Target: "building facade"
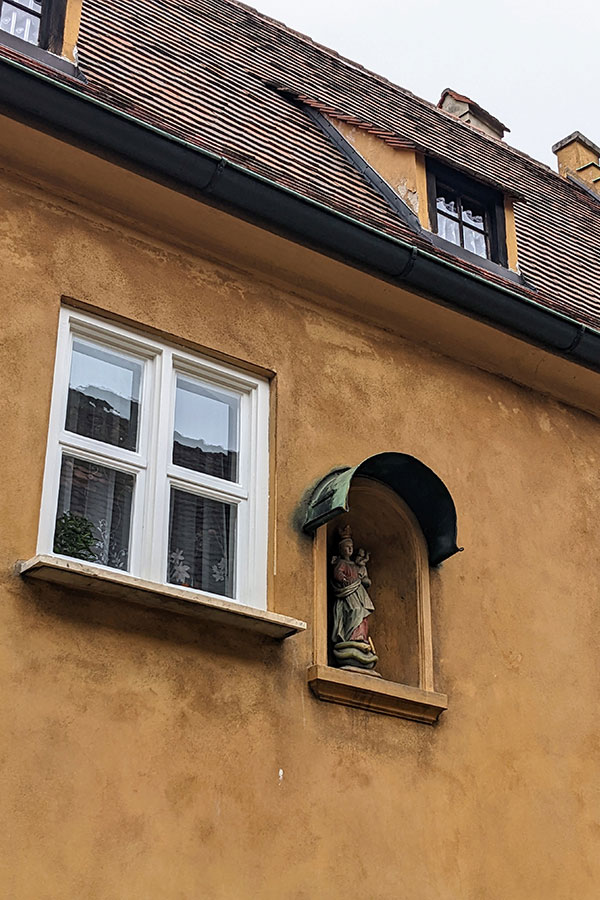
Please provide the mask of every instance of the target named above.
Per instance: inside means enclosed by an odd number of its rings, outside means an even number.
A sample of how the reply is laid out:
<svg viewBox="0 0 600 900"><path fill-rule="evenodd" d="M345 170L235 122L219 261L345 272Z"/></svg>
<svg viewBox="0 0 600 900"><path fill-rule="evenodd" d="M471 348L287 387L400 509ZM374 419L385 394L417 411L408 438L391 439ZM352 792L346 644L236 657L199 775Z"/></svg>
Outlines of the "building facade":
<svg viewBox="0 0 600 900"><path fill-rule="evenodd" d="M561 173L552 172L503 142L504 125L468 98L449 90L435 107L240 4L224 0L185 3L56 3L1 5L0 66L3 328L3 514L0 523L3 697L4 895L12 900L163 898L335 900L355 890L371 900L565 900L597 896L599 729L593 711L599 683L597 598L600 212L597 146L578 132L556 145ZM351 528L354 543L345 584L335 572Z"/></svg>

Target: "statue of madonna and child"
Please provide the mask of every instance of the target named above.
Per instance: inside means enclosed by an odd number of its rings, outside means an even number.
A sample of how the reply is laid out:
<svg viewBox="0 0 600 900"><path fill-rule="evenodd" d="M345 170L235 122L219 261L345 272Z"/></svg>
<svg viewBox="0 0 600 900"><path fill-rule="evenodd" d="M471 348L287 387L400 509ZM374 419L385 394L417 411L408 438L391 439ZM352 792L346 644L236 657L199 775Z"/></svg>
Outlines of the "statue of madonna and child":
<svg viewBox="0 0 600 900"><path fill-rule="evenodd" d="M369 636L369 617L374 610L374 605L367 591L372 585L366 568L371 556L359 547L355 556L351 529L349 525L339 529L338 555L332 558L331 590L333 595L333 627L332 632L333 654L338 667L381 677L374 670L378 660L372 640Z"/></svg>

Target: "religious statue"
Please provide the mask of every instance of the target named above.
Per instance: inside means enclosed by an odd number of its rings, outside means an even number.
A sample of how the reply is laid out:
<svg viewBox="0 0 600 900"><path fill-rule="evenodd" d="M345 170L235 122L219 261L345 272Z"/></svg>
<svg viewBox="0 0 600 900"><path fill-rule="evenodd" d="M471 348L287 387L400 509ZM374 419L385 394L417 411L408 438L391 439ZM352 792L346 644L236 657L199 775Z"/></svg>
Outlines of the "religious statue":
<svg viewBox="0 0 600 900"><path fill-rule="evenodd" d="M333 654L339 667L362 672L366 674L379 675L374 670L378 660L372 640L369 636L369 617L375 608L366 589L372 586L366 569L370 556L364 549L359 548L354 558L354 547L351 529L348 525L339 529L339 555L333 557L331 563L333 567L331 585L333 596L333 628L332 632Z"/></svg>

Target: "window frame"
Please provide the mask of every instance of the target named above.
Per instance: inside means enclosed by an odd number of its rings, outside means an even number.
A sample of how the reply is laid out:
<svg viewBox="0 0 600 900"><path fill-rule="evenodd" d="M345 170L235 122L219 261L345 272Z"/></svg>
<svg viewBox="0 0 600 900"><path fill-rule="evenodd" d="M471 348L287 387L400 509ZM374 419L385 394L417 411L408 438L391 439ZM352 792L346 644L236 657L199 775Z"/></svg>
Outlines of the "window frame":
<svg viewBox="0 0 600 900"><path fill-rule="evenodd" d="M25 44L55 53L60 53L66 17L67 0L38 0L41 4L41 10L38 12L25 6L22 0L0 0L0 14L5 3L15 6L23 11L32 15L39 20L39 30L38 39L35 43L11 34L0 29L0 35L8 35L21 41Z"/></svg>
<svg viewBox="0 0 600 900"><path fill-rule="evenodd" d="M6 31L0 30L0 45L11 48L25 56L40 62L54 70L62 72L79 79L83 78L76 64L63 56L63 51L68 0L45 0L42 10L38 42L33 43Z"/></svg>
<svg viewBox="0 0 600 900"><path fill-rule="evenodd" d="M190 352L174 343L158 340L126 327L64 307L60 314L38 537L37 553L64 559L75 559L53 551L62 456L66 453L135 475L127 574L161 585L170 585L168 574L170 492L172 486L206 497L237 506L234 597L180 585L176 586L193 595L267 609L268 486L269 482L268 436L269 408L269 381L246 371L223 364L203 354ZM77 339L91 341L113 351L124 353L144 362L140 400L137 450L128 450L65 430L73 341ZM191 470L172 463L176 379L178 373L202 379L211 386L233 390L240 398L238 481L234 482ZM107 573L125 571L95 562L85 563Z"/></svg>
<svg viewBox="0 0 600 900"><path fill-rule="evenodd" d="M460 244L438 237L449 249L453 247L462 254L468 254L468 258L475 261L480 260L484 267L487 260L496 263L504 268L508 268L504 198L502 192L472 179L436 161L427 160L428 211L432 233L438 235L438 212L437 207L438 181L452 189L460 199L467 198L484 208L486 216L486 242L488 250L488 257L482 257Z"/></svg>

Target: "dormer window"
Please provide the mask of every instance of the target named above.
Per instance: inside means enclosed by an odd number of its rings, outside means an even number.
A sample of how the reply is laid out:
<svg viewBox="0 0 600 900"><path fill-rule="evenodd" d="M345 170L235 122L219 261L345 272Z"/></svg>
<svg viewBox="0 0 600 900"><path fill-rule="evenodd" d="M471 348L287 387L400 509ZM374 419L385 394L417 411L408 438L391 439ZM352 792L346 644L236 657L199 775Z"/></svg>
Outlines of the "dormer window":
<svg viewBox="0 0 600 900"><path fill-rule="evenodd" d="M0 0L0 44L9 47L23 55L42 63L49 68L64 72L75 77L79 77L76 61L75 43L78 32L81 9L81 0Z"/></svg>
<svg viewBox="0 0 600 900"><path fill-rule="evenodd" d="M2 0L0 7L0 30L35 45L39 45L40 29L42 14L42 3L35 0L13 0L9 2Z"/></svg>
<svg viewBox="0 0 600 900"><path fill-rule="evenodd" d="M461 248L471 254L507 266L506 234L504 212L504 199L501 192L473 180L449 168L430 161L427 166L429 198L429 212L431 228L442 240Z"/></svg>

